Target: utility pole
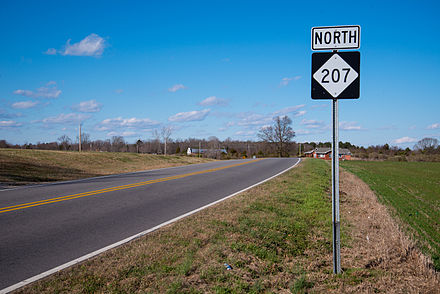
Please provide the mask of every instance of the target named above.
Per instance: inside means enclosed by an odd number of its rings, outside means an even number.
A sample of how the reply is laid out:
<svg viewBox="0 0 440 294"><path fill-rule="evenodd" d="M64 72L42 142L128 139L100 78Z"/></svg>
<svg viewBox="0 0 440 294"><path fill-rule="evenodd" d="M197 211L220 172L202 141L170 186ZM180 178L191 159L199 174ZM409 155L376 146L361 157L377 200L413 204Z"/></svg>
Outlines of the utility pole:
<svg viewBox="0 0 440 294"><path fill-rule="evenodd" d="M168 155L167 154L167 138L164 138L164 156Z"/></svg>
<svg viewBox="0 0 440 294"><path fill-rule="evenodd" d="M79 124L79 152L81 152L81 124Z"/></svg>
<svg viewBox="0 0 440 294"><path fill-rule="evenodd" d="M201 151L201 141L199 141L199 147L198 152L199 150L198 154L198 157L200 157Z"/></svg>

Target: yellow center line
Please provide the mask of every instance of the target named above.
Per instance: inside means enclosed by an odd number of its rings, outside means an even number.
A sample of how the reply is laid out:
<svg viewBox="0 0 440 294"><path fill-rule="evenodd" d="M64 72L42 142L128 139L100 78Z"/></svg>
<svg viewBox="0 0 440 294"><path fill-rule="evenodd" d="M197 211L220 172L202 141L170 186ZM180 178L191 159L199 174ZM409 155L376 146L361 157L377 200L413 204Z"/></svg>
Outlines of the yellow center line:
<svg viewBox="0 0 440 294"><path fill-rule="evenodd" d="M101 194L109 192L122 190L137 187L178 179L184 178L186 177L208 173L218 171L225 169L239 166L255 162L262 159L258 159L254 160L231 165L200 171L179 175L141 182L113 187L92 191L57 197L38 201L26 203L0 208L0 214L3 213L42 205L75 199L90 196Z"/></svg>

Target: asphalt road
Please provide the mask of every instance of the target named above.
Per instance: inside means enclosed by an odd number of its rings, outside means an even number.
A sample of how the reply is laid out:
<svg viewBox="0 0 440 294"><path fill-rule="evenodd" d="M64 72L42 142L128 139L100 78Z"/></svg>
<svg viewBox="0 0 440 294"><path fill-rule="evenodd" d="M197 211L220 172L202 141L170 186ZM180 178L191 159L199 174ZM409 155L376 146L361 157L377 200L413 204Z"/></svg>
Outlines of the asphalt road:
<svg viewBox="0 0 440 294"><path fill-rule="evenodd" d="M273 159L223 161L150 171L111 176L0 191L0 290L29 278L151 228L239 191L268 178L294 165L299 159Z"/></svg>

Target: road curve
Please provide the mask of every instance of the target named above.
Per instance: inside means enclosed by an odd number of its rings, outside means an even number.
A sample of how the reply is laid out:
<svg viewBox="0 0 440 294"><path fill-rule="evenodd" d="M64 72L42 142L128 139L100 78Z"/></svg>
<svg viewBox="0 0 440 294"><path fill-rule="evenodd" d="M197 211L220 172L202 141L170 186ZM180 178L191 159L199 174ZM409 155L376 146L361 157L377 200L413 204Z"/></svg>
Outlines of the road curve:
<svg viewBox="0 0 440 294"><path fill-rule="evenodd" d="M73 260L140 233L226 197L273 176L297 164L298 158L270 158L259 160L239 160L223 161L172 168L125 174L0 191L0 288L2 292L11 286Z"/></svg>

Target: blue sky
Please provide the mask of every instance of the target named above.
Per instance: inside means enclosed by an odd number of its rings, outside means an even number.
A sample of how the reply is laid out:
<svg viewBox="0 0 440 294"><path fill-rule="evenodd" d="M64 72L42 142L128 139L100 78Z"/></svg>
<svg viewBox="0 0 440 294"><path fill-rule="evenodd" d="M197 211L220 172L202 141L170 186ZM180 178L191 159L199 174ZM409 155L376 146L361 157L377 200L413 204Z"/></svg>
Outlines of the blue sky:
<svg viewBox="0 0 440 294"><path fill-rule="evenodd" d="M261 127L270 124L274 115L287 115L292 119L297 141L331 141L331 100L311 100L311 28L315 26L361 25L361 98L339 101L340 139L365 146L387 143L399 147L411 147L424 136L440 139L440 94L438 90L440 61L440 22L438 1L141 1L0 1L0 138L12 143L56 141L63 134L76 139L79 122L92 139L109 139L115 135L122 135L128 142L151 138L153 130L166 126L173 127L172 139L217 137L223 139L257 140L256 134Z"/></svg>

